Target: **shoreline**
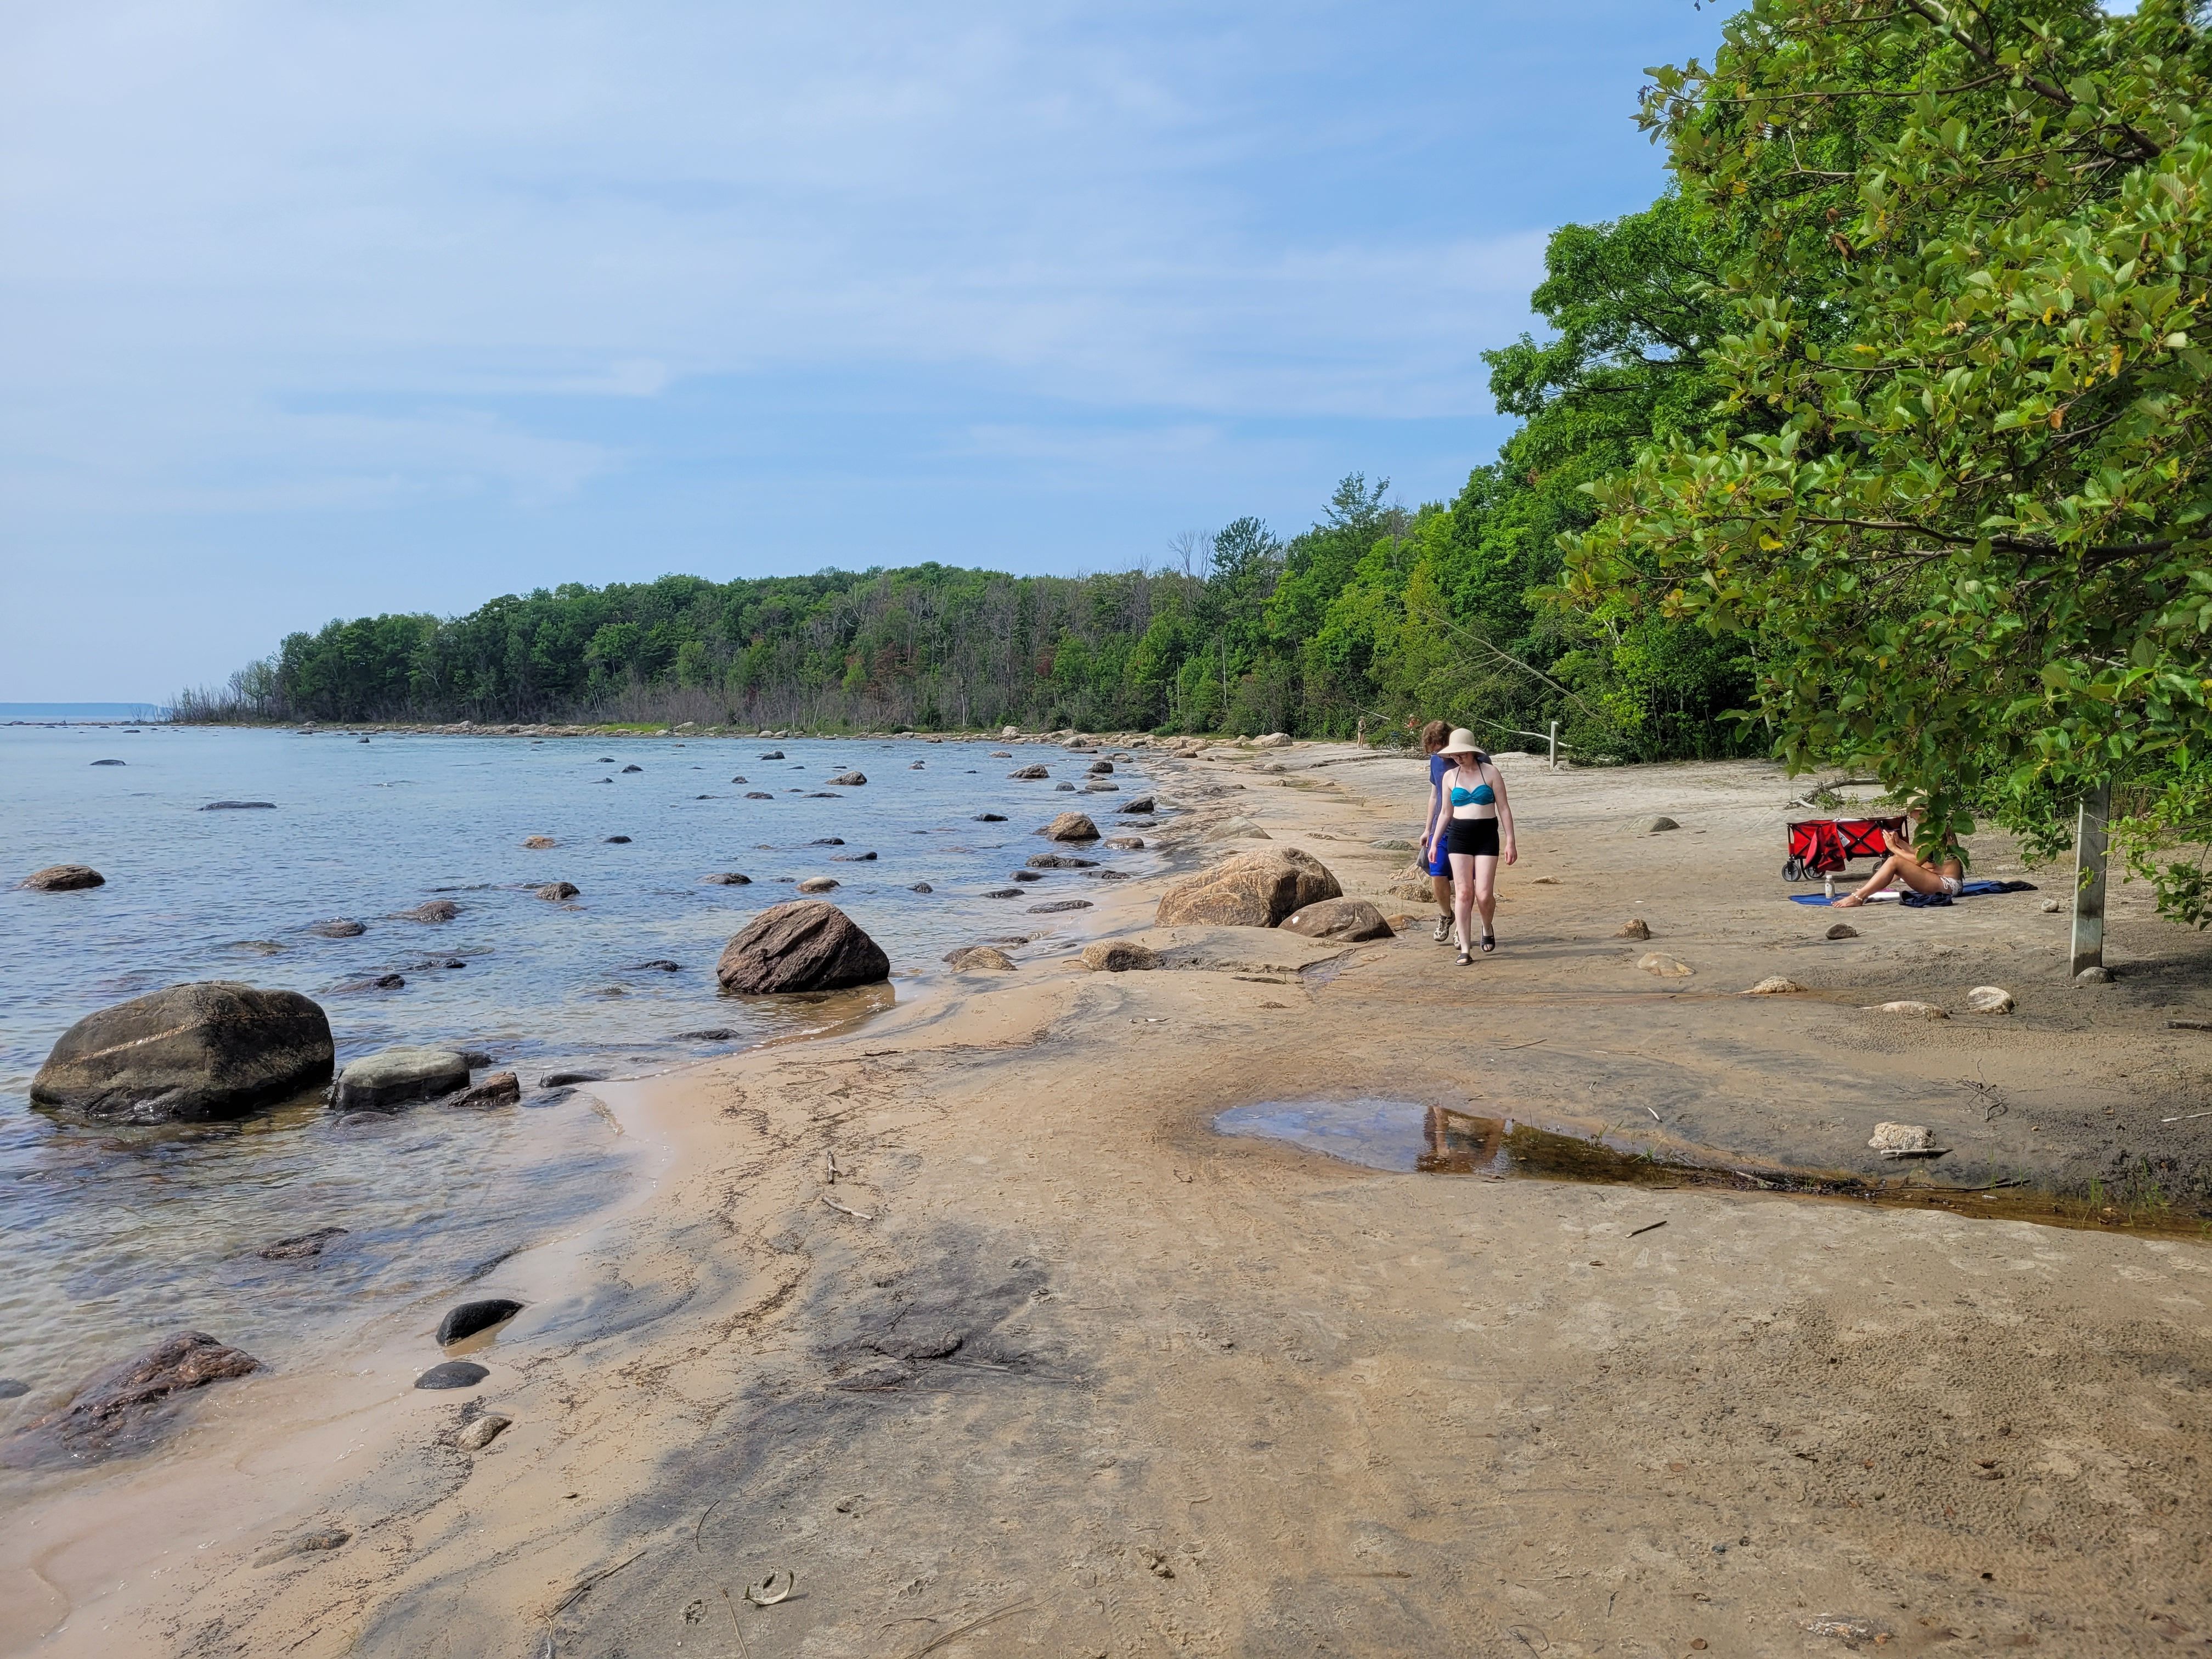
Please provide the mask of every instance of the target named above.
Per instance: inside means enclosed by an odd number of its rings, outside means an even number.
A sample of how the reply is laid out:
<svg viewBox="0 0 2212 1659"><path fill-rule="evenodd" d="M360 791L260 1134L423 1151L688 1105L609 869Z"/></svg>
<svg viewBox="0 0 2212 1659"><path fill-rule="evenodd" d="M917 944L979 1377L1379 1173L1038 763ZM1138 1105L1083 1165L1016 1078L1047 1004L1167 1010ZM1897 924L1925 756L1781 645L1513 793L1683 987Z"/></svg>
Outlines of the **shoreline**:
<svg viewBox="0 0 2212 1659"><path fill-rule="evenodd" d="M2207 1596L2179 1565L2202 1545L2203 1476L2146 1447L2204 1427L2194 1398L2154 1386L2160 1364L2206 1356L2212 1250L2123 1232L2075 1232L1785 1196L1378 1172L1211 1127L1219 1110L1274 1099L1503 1102L1540 1125L1604 1127L1641 1102L1668 1139L1801 1166L1850 1164L1869 1112L1917 1089L1915 1121L1936 1121L1976 1170L2032 1164L2056 1183L2099 1158L2099 1120L2203 1088L2197 1052L2146 1032L2154 1007L2203 992L2205 951L2114 905L2114 960L2138 964L2094 993L2047 982L2031 896L1881 917L1838 950L1769 896L1674 890L1698 838L1759 848L1779 769L1752 763L1547 775L1509 759L1524 845L1505 873L1499 957L1457 971L1420 932L1348 949L1240 929L1147 926L1159 886L1182 872L1202 819L1247 814L1364 895L1382 891L1404 855L1365 843L1405 832L1419 778L1305 775L1316 747L1219 754L1154 780L1181 816L1170 873L1121 884L1074 915L1169 947L1168 972L1085 974L1062 934L1003 976L930 973L922 993L854 1030L594 1089L660 1161L563 1252L540 1247L511 1264L539 1291L483 1393L517 1425L473 1458L449 1444L457 1400L392 1387L372 1362L316 1427L271 1415L314 1377L250 1379L208 1391L174 1452L93 1474L102 1491L226 1499L218 1468L245 1473L251 1445L261 1501L224 1511L222 1534L182 1574L94 1601L58 1638L4 1651L98 1652L97 1623L136 1627L148 1652L271 1651L277 1630L310 1628L302 1652L652 1650L691 1634L723 1587L799 1566L804 1603L746 1611L757 1650L878 1651L882 1620L911 1612L916 1646L1028 1593L1003 1645L1143 1652L1175 1637L1204 1652L1268 1650L1297 1632L1341 1629L1354 1651L1474 1650L1522 1625L1573 1651L1610 1628L1648 1641L1711 1631L1719 1651L1771 1650L1810 1594L1877 1608L1900 1637L1923 1612L1946 1630L2030 1632L2057 1651L2130 1652L2158 1637L2118 1621L2118 1600L2166 1605L2203 1630ZM2006 1421L2008 1503L2033 1489L2042 1519L1991 1509L1977 1458L1891 1476L1899 1443ZM1965 986L2002 962L2021 1013L1929 1024L1862 1011L1898 982ZM1879 1496L1831 1483L1842 1378L1911 1419L1863 1440L1881 1470ZM1814 1447L1814 1464L1711 1414L1668 1345L1714 1358L1743 1399ZM2102 1369L2063 1412L2026 1381L2049 1345ZM1662 985L1607 933L1627 913L1694 966ZM253 1568L278 1530L341 1523L345 1546ZM1874 1596L1908 1555L1934 1565L1906 1619ZM1654 788L1686 826L1681 836L1633 837L1623 829ZM1718 1534L1721 1510L1755 1569L1663 1541ZM1813 983L1804 996L1741 999L1769 962ZM1652 1449L1697 1421L1685 1481ZM1977 1123L1970 1067L2017 1110ZM1930 1346L1951 1325L1972 1326L1974 1364ZM2073 1107L2033 1104L2038 1088L2069 1072ZM1596 1610L1626 1595L1637 1622L1610 1626Z"/></svg>

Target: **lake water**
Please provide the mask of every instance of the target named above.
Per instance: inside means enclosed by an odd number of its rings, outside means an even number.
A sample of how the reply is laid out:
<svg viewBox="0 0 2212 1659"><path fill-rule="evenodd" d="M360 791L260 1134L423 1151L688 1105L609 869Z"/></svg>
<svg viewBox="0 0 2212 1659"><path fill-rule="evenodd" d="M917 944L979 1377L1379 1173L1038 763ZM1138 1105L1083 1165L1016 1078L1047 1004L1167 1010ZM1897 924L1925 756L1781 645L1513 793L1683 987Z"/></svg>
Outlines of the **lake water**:
<svg viewBox="0 0 2212 1659"><path fill-rule="evenodd" d="M1085 872L1052 872L1012 900L985 897L1044 844L1031 833L1060 810L1087 810L1111 836L1113 808L1148 786L1137 766L1116 762L1118 794L1060 793L1099 757L1023 744L994 760L991 744L694 738L517 738L163 728L0 727L0 1212L10 1271L0 1286L0 1375L31 1386L0 1406L0 1432L54 1405L90 1370L173 1329L199 1328L276 1364L309 1361L368 1311L453 1289L471 1273L605 1203L621 1187L613 1128L585 1093L517 1110L337 1117L312 1097L227 1125L88 1129L31 1109L27 1086L56 1038L93 1010L184 981L222 978L306 993L328 1011L340 1061L401 1042L480 1048L530 1084L556 1066L624 1075L817 1027L848 1010L815 1000L720 997L712 969L728 937L807 876L834 876L836 902L888 951L897 984L938 971L945 950L995 936L1080 932L1084 913L1030 915L1030 904L1101 895ZM30 893L12 884L38 866L89 863L107 884L76 893ZM313 1262L264 1261L260 1245L328 1224L349 1230ZM434 896L455 900L461 914L443 926L395 919ZM1155 854L1085 850L1105 867L1147 874ZM309 929L335 917L364 923L361 937L325 939ZM1052 781L1014 781L1008 771L1033 761L1050 766ZM581 890L568 904L534 896L555 880ZM271 810L202 811L215 800L270 801ZM866 787L823 789L831 775L863 770ZM751 885L707 885L721 871L750 875Z"/></svg>

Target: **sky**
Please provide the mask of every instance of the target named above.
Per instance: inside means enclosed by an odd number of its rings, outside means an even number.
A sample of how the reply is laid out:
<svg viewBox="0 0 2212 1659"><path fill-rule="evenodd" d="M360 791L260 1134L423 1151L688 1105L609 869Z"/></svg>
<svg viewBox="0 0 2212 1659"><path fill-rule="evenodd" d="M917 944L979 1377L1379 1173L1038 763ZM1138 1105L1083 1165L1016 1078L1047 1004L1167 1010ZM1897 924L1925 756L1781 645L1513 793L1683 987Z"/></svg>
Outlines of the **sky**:
<svg viewBox="0 0 2212 1659"><path fill-rule="evenodd" d="M1711 54L1722 12L1686 0L1339 1L735 4L673 0L74 0L11 9L0 95L0 700L167 700L339 615L465 611L503 592L688 572L718 578L937 561L1035 573L1126 568L1249 512L1289 532L1312 521L1344 473L1389 477L1405 504L1450 497L1504 437L1479 353L1541 325L1527 307L1552 228L1639 209L1662 187L1659 156L1632 121L1646 66Z"/></svg>

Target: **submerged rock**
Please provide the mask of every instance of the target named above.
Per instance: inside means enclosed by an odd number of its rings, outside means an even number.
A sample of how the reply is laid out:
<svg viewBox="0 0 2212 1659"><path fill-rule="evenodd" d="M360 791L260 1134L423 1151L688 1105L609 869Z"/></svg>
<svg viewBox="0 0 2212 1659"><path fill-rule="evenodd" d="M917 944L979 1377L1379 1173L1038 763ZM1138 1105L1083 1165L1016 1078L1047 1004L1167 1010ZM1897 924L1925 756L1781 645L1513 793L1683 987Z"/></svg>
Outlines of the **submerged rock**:
<svg viewBox="0 0 2212 1659"><path fill-rule="evenodd" d="M87 890L105 884L105 877L92 867L78 864L62 864L44 867L31 873L18 884L24 889L39 891L64 891Z"/></svg>
<svg viewBox="0 0 2212 1659"><path fill-rule="evenodd" d="M1012 780L1041 780L1049 777L1048 769L1042 763L1032 763L1013 770L1008 775Z"/></svg>
<svg viewBox="0 0 2212 1659"><path fill-rule="evenodd" d="M1031 870L1068 870L1088 869L1097 867L1097 861L1068 854L1048 853L1033 855L1025 861Z"/></svg>
<svg viewBox="0 0 2212 1659"><path fill-rule="evenodd" d="M737 885L750 884L752 878L741 873L726 872L710 874L702 879L705 884Z"/></svg>
<svg viewBox="0 0 2212 1659"><path fill-rule="evenodd" d="M911 884L908 890L919 894L927 894L933 893L933 888L927 880Z"/></svg>
<svg viewBox="0 0 2212 1659"><path fill-rule="evenodd" d="M552 848L558 845L555 837L545 835L533 835L525 838L521 843L523 848L532 850L542 850Z"/></svg>
<svg viewBox="0 0 2212 1659"><path fill-rule="evenodd" d="M631 843L632 838L626 835L613 835L603 838L603 844L610 844L624 845Z"/></svg>
<svg viewBox="0 0 2212 1659"><path fill-rule="evenodd" d="M623 774L632 774L641 773L643 769L641 766L635 763L630 763L623 766L621 769Z"/></svg>
<svg viewBox="0 0 2212 1659"><path fill-rule="evenodd" d="M542 900L559 902L573 899L580 896L580 890L572 884L563 880L547 884L534 889L534 896Z"/></svg>
<svg viewBox="0 0 2212 1659"><path fill-rule="evenodd" d="M338 1075L331 1092L330 1105L341 1111L377 1110L446 1095L468 1087L470 1071L461 1054L447 1049L418 1047L395 1047L350 1061Z"/></svg>
<svg viewBox="0 0 2212 1659"><path fill-rule="evenodd" d="M1140 850L1146 845L1141 836L1117 836L1104 839L1101 845L1115 850Z"/></svg>
<svg viewBox="0 0 2212 1659"><path fill-rule="evenodd" d="M261 1259L271 1261L304 1260L319 1256L333 1239L348 1235L349 1230L342 1226L331 1225L282 1238L261 1248L256 1254Z"/></svg>
<svg viewBox="0 0 2212 1659"><path fill-rule="evenodd" d="M814 894L826 892L836 890L841 884L836 878L826 877L812 877L799 881L796 886L796 890L803 894Z"/></svg>
<svg viewBox="0 0 2212 1659"><path fill-rule="evenodd" d="M454 1306L446 1313L436 1329L435 1339L441 1346L447 1346L508 1320L523 1310L524 1304L510 1298L498 1297L469 1301Z"/></svg>
<svg viewBox="0 0 2212 1659"><path fill-rule="evenodd" d="M1316 939L1358 942L1394 937L1393 929L1376 908L1366 900L1340 896L1310 905L1285 917L1279 925L1283 930Z"/></svg>
<svg viewBox="0 0 2212 1659"><path fill-rule="evenodd" d="M359 937L368 931L361 922L349 919L337 918L319 922L311 926L307 931L319 937L336 939Z"/></svg>
<svg viewBox="0 0 2212 1659"><path fill-rule="evenodd" d="M835 989L882 981L889 977L890 963L882 948L836 905L801 900L770 907L731 939L717 965L717 979L725 993L760 994Z"/></svg>
<svg viewBox="0 0 2212 1659"><path fill-rule="evenodd" d="M427 901L411 908L395 913L395 918L428 924L441 924L452 921L460 912L460 906L450 900L440 898Z"/></svg>
<svg viewBox="0 0 2212 1659"><path fill-rule="evenodd" d="M212 1120L236 1115L329 1080L335 1051L327 1016L317 1004L294 992L262 990L242 983L213 981L177 986L89 1014L63 1034L33 1082L30 1098L37 1104L92 1119L142 1123Z"/></svg>
<svg viewBox="0 0 2212 1659"><path fill-rule="evenodd" d="M90 1377L75 1391L67 1405L24 1427L0 1445L0 1464L18 1468L69 1462L83 1464L143 1450L158 1440L177 1396L222 1380L242 1376L262 1368L257 1359L203 1333L182 1330Z"/></svg>
<svg viewBox="0 0 2212 1659"><path fill-rule="evenodd" d="M1155 920L1162 927L1202 923L1263 927L1275 927L1285 917L1322 901L1342 896L1342 889L1334 874L1304 849L1273 848L1237 854L1211 869L1174 884L1160 899Z"/></svg>
<svg viewBox="0 0 2212 1659"><path fill-rule="evenodd" d="M89 764L94 767L118 767L127 765L122 759L106 758L94 761Z"/></svg>
<svg viewBox="0 0 2212 1659"><path fill-rule="evenodd" d="M206 804L198 810L205 811L222 811L275 810L275 803L264 801L221 800Z"/></svg>
<svg viewBox="0 0 2212 1659"><path fill-rule="evenodd" d="M1006 816L988 811L974 815L973 821L983 823L1003 823L1007 821Z"/></svg>
<svg viewBox="0 0 2212 1659"><path fill-rule="evenodd" d="M856 769L836 775L826 781L830 786L847 787L860 787L866 785L867 780L864 774Z"/></svg>
<svg viewBox="0 0 2212 1659"><path fill-rule="evenodd" d="M1028 906L1028 914L1051 914L1092 908L1092 902L1080 899L1062 899Z"/></svg>

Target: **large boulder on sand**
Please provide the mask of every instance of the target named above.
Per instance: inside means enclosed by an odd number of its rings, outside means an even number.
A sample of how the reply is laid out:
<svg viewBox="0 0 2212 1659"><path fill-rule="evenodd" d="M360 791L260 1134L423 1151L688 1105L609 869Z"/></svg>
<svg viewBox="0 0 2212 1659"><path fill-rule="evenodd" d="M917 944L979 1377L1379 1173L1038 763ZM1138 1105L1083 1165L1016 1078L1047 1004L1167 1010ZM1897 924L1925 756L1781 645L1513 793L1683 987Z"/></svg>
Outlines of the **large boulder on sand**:
<svg viewBox="0 0 2212 1659"><path fill-rule="evenodd" d="M465 1058L455 1051L432 1048L394 1047L350 1061L340 1073L331 1092L331 1105L340 1110L378 1110L449 1094L468 1088L470 1073Z"/></svg>
<svg viewBox="0 0 2212 1659"><path fill-rule="evenodd" d="M1336 878L1312 855L1295 848L1277 847L1237 854L1211 869L1177 884L1161 896L1156 916L1158 925L1166 927L1197 923L1272 927L1301 908L1343 896Z"/></svg>
<svg viewBox="0 0 2212 1659"><path fill-rule="evenodd" d="M1077 842L1095 841L1100 838L1097 825L1087 815L1070 811L1060 814L1037 832L1048 840L1060 842Z"/></svg>
<svg viewBox="0 0 2212 1659"><path fill-rule="evenodd" d="M328 1018L318 1004L294 992L262 990L242 983L216 981L176 986L87 1015L62 1036L33 1082L30 1098L37 1104L92 1119L141 1123L224 1119L328 1081L335 1052Z"/></svg>
<svg viewBox="0 0 2212 1659"><path fill-rule="evenodd" d="M1337 897L1305 907L1285 918L1279 925L1283 929L1310 939L1357 942L1394 937L1393 929L1376 908L1364 899Z"/></svg>
<svg viewBox="0 0 2212 1659"><path fill-rule="evenodd" d="M0 1464L21 1468L50 1464L88 1463L147 1449L161 1436L167 1408L177 1396L220 1380L241 1376L261 1368L258 1360L204 1334L183 1330L93 1376L76 1390L67 1405L16 1431L0 1449Z"/></svg>
<svg viewBox="0 0 2212 1659"><path fill-rule="evenodd" d="M715 970L722 990L731 993L759 994L834 989L882 981L889 977L890 963L882 948L835 905L816 901L793 901L764 910L729 942Z"/></svg>

